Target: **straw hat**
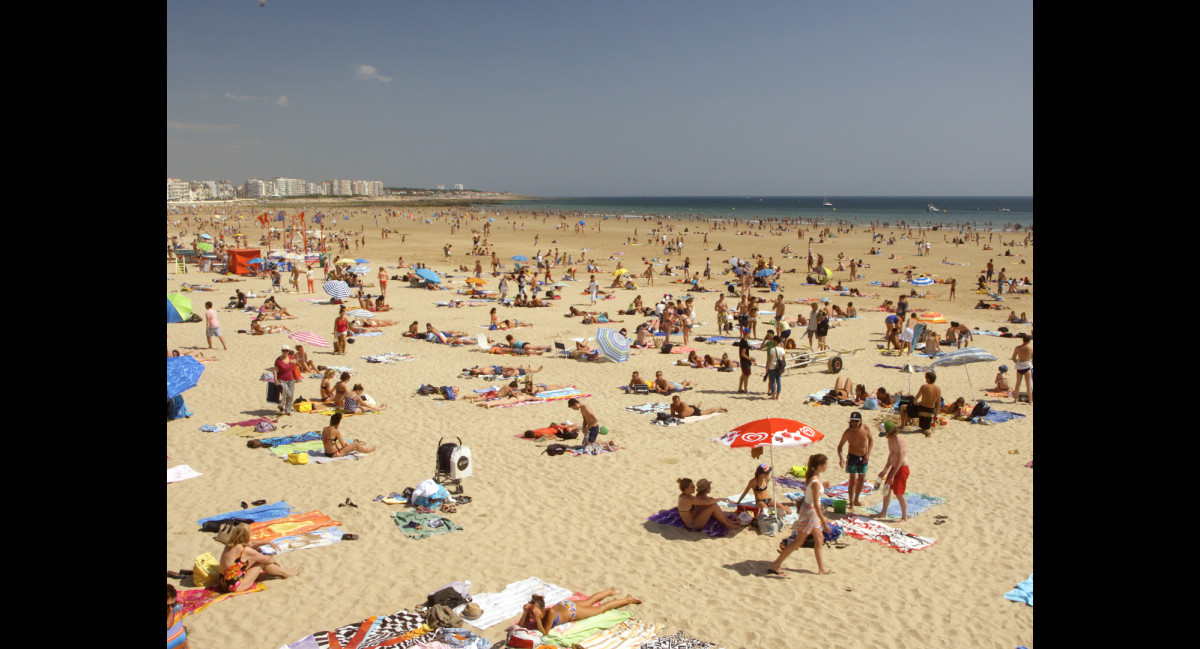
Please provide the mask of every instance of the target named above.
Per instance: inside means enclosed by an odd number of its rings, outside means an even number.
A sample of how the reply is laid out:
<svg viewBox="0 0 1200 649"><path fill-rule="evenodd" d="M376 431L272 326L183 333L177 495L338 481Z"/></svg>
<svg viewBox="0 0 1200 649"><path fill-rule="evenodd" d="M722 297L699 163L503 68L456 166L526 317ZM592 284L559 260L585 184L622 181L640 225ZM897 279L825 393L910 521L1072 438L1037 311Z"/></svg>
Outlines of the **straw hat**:
<svg viewBox="0 0 1200 649"><path fill-rule="evenodd" d="M469 620L474 620L479 618L482 614L482 610L477 603L471 602L464 608L461 614L462 617Z"/></svg>

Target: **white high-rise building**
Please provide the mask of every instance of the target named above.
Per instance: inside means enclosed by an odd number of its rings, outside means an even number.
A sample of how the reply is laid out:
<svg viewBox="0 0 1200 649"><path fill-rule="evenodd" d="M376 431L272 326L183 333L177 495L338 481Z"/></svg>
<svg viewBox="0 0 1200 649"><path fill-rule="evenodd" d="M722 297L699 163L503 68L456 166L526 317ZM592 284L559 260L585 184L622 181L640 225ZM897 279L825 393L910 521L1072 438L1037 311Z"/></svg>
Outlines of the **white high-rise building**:
<svg viewBox="0 0 1200 649"><path fill-rule="evenodd" d="M454 185L454 189L457 191L462 191L464 188L463 184L459 183Z"/></svg>
<svg viewBox="0 0 1200 649"><path fill-rule="evenodd" d="M190 192L190 183L176 178L167 178L167 201L173 201L190 200L189 194Z"/></svg>

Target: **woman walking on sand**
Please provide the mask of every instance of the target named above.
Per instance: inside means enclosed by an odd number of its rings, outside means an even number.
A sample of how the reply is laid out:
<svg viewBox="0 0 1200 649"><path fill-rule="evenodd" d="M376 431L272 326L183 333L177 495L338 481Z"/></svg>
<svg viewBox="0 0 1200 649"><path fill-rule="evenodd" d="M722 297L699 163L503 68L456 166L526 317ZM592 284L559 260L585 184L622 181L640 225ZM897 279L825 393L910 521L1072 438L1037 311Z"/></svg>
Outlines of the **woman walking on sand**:
<svg viewBox="0 0 1200 649"><path fill-rule="evenodd" d="M795 539L785 548L768 568L769 574L782 578L790 578L781 570L782 564L795 549L801 547L810 534L814 536L813 546L819 574L829 574L835 571L825 568L823 557L823 536L817 539L817 535L830 530L829 524L820 505L820 499L825 492L819 477L827 465L827 458L823 453L810 456L805 476L807 481L804 504L800 507L800 517L793 527L797 533Z"/></svg>

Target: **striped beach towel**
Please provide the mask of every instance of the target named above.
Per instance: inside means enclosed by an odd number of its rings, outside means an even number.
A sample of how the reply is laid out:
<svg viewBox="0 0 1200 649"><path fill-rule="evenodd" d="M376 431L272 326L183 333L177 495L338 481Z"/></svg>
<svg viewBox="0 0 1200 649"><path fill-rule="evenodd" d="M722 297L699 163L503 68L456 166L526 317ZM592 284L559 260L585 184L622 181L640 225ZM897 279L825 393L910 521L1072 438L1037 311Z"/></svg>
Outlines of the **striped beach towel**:
<svg viewBox="0 0 1200 649"><path fill-rule="evenodd" d="M889 526L881 522L856 515L852 515L840 520L843 531L850 536L880 544L894 549L902 553L906 553L927 548L936 543L935 539L917 536Z"/></svg>
<svg viewBox="0 0 1200 649"><path fill-rule="evenodd" d="M482 630L522 614L522 606L529 601L532 594L542 595L548 608L571 597L571 591L556 585L547 583L536 577L531 577L524 580L508 584L503 590L497 593L484 593L472 595L472 601L480 606L482 614L477 620L465 620L469 625ZM460 615L467 604L463 604L454 609Z"/></svg>

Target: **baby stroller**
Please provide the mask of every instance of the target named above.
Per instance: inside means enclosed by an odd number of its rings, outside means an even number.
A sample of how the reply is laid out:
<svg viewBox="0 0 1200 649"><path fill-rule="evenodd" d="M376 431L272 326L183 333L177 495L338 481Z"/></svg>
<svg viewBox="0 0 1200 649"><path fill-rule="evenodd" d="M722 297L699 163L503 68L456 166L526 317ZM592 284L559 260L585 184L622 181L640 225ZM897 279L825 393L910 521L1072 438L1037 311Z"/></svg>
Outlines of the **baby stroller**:
<svg viewBox="0 0 1200 649"><path fill-rule="evenodd" d="M473 462L469 448L462 446L462 439L457 437L458 443L443 443L444 438L440 438L437 449L434 481L439 484L446 485L451 485L457 489L451 493L462 494L462 479L473 474Z"/></svg>

